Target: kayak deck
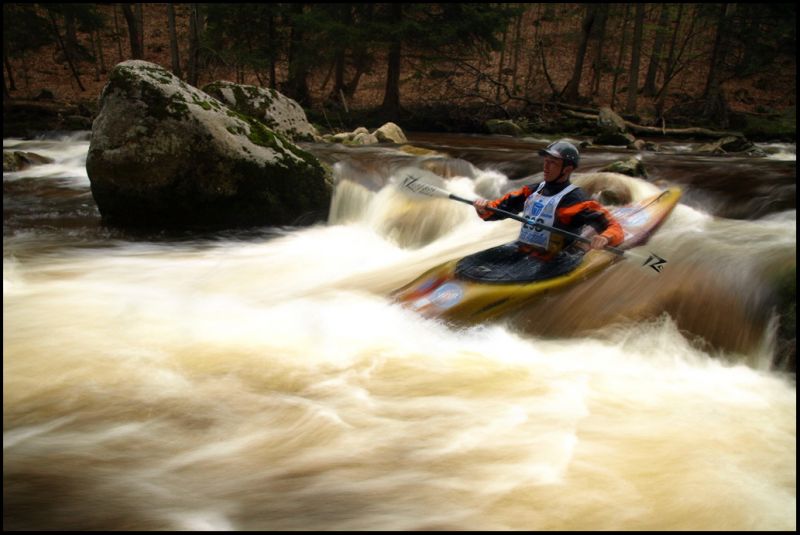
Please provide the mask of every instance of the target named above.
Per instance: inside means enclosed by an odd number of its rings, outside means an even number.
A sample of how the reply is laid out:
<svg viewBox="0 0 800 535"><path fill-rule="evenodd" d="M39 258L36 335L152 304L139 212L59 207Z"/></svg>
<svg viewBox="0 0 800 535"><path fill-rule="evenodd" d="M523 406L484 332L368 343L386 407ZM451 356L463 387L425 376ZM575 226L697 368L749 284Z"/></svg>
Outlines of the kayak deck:
<svg viewBox="0 0 800 535"><path fill-rule="evenodd" d="M424 315L462 322L478 322L491 318L518 307L531 300L581 281L603 270L622 257L605 250L563 252L551 262L543 262L517 251L516 243L512 242L442 264L428 271L394 293L394 298L408 307ZM660 225L678 202L682 191L678 188L671 188L633 205L608 208L620 223L625 233L625 239L618 248L627 249L645 242Z"/></svg>

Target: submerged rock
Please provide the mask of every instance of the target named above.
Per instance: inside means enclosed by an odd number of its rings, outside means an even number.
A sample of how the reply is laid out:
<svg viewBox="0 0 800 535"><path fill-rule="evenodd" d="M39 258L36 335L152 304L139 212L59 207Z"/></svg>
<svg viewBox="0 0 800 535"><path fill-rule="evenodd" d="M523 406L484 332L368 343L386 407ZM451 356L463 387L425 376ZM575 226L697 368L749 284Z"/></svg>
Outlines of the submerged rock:
<svg viewBox="0 0 800 535"><path fill-rule="evenodd" d="M766 156L766 153L744 137L734 136L725 136L711 143L704 144L696 148L695 152L710 154L745 153L751 156Z"/></svg>
<svg viewBox="0 0 800 535"><path fill-rule="evenodd" d="M3 151L3 172L14 172L24 170L32 166L46 164L54 162L51 158L45 157L32 152L18 151Z"/></svg>
<svg viewBox="0 0 800 535"><path fill-rule="evenodd" d="M635 157L624 160L615 161L599 170L602 172L608 172L617 173L633 177L648 178L647 172L641 160Z"/></svg>
<svg viewBox="0 0 800 535"><path fill-rule="evenodd" d="M100 99L101 110L94 122L86 165L93 196L105 221L112 224L139 226L225 226L292 224L300 216L313 212L325 217L330 202L331 176L313 156L297 147L281 134L271 130L258 121L239 114L205 93L187 84L156 64L134 60L120 63L111 72Z"/></svg>
<svg viewBox="0 0 800 535"><path fill-rule="evenodd" d="M593 145L619 146L628 147L634 143L636 139L632 134L626 133L603 133L593 139Z"/></svg>
<svg viewBox="0 0 800 535"><path fill-rule="evenodd" d="M519 137L524 135L524 129L518 125L513 121L509 120L491 119L485 122L486 129L492 134L507 135L515 137Z"/></svg>

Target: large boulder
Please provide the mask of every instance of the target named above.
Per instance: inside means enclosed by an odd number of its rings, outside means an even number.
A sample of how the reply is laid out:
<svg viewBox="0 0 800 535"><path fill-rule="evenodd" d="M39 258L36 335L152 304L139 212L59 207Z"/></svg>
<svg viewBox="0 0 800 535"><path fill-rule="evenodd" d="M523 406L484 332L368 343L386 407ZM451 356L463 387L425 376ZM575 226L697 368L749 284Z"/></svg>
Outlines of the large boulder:
<svg viewBox="0 0 800 535"><path fill-rule="evenodd" d="M297 102L273 89L237 84L226 81L217 81L203 87L203 91L224 103L236 111L257 119L272 129L286 136L295 141L315 141L320 137L317 130L308 120L304 110Z"/></svg>
<svg viewBox="0 0 800 535"><path fill-rule="evenodd" d="M94 122L86 165L93 195L104 221L113 224L140 226L226 226L291 224L301 217L313 213L325 218L329 206L331 190L330 174L316 159L258 121L241 115L205 93L188 85L157 64L134 60L121 63L112 70L100 98L100 111Z"/></svg>

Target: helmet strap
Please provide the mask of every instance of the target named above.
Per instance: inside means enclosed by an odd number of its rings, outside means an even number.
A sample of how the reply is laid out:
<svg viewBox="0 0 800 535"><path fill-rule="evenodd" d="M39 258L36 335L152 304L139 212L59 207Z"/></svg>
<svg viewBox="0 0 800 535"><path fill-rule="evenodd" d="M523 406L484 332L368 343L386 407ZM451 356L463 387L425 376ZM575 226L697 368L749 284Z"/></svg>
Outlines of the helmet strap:
<svg viewBox="0 0 800 535"><path fill-rule="evenodd" d="M564 176L565 160L561 159L561 168L560 172L558 176L554 181L555 183L559 183L565 178Z"/></svg>

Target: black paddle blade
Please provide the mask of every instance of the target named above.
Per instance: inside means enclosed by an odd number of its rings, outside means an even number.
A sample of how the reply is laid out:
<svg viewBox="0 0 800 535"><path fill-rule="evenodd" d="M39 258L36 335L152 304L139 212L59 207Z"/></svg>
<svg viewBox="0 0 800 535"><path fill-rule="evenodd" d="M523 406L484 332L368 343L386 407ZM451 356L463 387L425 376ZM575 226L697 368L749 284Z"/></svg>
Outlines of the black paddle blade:
<svg viewBox="0 0 800 535"><path fill-rule="evenodd" d="M667 261L664 259L653 253L649 253L648 257L642 265L643 266L648 266L660 273Z"/></svg>

